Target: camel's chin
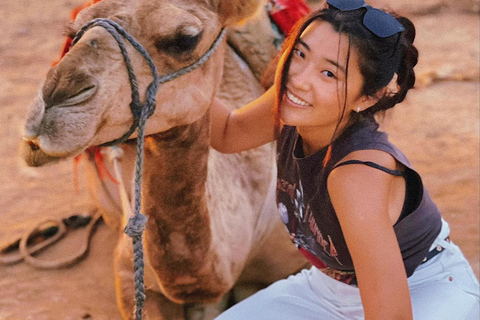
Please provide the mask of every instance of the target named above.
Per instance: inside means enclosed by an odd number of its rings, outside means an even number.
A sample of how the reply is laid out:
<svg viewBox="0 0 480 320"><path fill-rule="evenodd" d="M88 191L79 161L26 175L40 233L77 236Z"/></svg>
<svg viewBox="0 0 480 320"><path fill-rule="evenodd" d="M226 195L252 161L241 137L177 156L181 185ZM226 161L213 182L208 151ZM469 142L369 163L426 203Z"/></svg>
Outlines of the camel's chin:
<svg viewBox="0 0 480 320"><path fill-rule="evenodd" d="M59 160L67 158L69 156L61 156L63 157L56 156L52 156L46 153L42 150L38 148L33 148L29 143L23 143L21 148L22 156L27 165L31 167L39 167L48 164L58 162Z"/></svg>

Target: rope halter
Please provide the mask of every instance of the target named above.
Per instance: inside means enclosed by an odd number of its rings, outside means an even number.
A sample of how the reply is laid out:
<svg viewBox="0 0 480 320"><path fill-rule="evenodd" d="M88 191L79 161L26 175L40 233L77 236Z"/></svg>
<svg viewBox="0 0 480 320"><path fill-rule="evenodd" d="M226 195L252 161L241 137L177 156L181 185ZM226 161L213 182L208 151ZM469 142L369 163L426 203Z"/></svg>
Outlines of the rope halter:
<svg viewBox="0 0 480 320"><path fill-rule="evenodd" d="M192 71L205 63L216 50L222 41L225 35L225 29L222 29L210 48L195 62L183 68L172 73L160 76L154 63L150 55L136 39L131 36L118 24L110 19L99 18L90 21L83 26L78 32L72 42L72 48L84 34L89 29L96 26L100 26L107 30L116 41L120 49L126 65L130 82L132 99L130 107L134 120L129 130L121 137L112 141L103 144L100 146L108 146L117 145L127 140L139 125L140 120L143 112L147 118L154 114L156 103L155 98L160 84L173 80ZM137 81L123 38L124 38L140 53L147 63L151 71L153 79L147 88L145 102L142 107L140 100Z"/></svg>

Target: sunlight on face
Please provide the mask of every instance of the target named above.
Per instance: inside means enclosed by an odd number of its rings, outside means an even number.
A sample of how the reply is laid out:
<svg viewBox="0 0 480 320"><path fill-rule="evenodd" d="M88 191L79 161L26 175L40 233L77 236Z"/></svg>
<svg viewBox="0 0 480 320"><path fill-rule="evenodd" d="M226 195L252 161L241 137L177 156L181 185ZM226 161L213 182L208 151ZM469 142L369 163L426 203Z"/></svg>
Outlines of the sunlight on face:
<svg viewBox="0 0 480 320"><path fill-rule="evenodd" d="M326 132L333 132L344 111L344 118L346 123L349 114L364 102L365 98L361 93L363 82L358 63L358 55L356 49L351 46L348 67L348 86L346 74L349 45L348 35L337 33L329 23L321 21L314 21L303 32L294 48L286 86L287 92L282 107L281 120L288 125L294 125L304 130L320 130Z"/></svg>

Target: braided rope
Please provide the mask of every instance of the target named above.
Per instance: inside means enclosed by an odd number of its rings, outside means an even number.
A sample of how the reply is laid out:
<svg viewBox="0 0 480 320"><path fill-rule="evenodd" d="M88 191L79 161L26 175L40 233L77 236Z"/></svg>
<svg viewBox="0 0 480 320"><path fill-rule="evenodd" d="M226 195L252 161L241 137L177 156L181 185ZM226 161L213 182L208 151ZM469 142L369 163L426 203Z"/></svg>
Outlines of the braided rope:
<svg viewBox="0 0 480 320"><path fill-rule="evenodd" d="M90 27L100 26L106 29L116 41L120 49L127 69L132 92L131 93L132 100L130 104L130 109L134 119L132 127L121 137L101 146L116 145L123 142L128 139L133 132L138 129L135 172L135 208L134 215L130 217L124 232L132 238L134 257L135 289L136 306L135 315L137 320L142 319L142 312L146 296L145 294L144 275L144 263L142 237L148 218L141 213L141 193L143 166L145 128L146 120L154 113L156 104L155 98L157 93L159 84L174 80L180 76L190 72L205 63L215 51L223 40L225 33L224 28L212 45L205 53L202 57L190 65L170 74L160 77L153 60L148 53L139 42L131 36L119 25L113 21L107 19L99 18L91 21L82 27L75 37L72 43L72 48ZM146 92L146 98L143 107L140 101L137 80L129 57L124 43L123 38L127 39L130 44L139 52L146 61L152 73L153 80L148 86Z"/></svg>

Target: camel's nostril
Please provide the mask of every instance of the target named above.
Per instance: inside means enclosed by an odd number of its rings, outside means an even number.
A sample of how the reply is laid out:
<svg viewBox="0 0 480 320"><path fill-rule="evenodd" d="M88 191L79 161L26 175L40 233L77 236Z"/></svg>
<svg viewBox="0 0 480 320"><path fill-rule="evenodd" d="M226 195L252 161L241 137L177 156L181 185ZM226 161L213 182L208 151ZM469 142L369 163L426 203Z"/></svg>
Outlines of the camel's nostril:
<svg viewBox="0 0 480 320"><path fill-rule="evenodd" d="M31 140L27 140L26 142L30 147L32 151L35 151L40 149L40 147L35 142Z"/></svg>
<svg viewBox="0 0 480 320"><path fill-rule="evenodd" d="M43 87L43 97L46 109L54 107L65 107L74 106L84 102L94 95L97 90L98 83L96 79L92 76L82 72L72 72L71 70L67 70L65 65L60 64L52 68L49 73Z"/></svg>
<svg viewBox="0 0 480 320"><path fill-rule="evenodd" d="M90 85L73 92L75 93L69 95L65 92L59 92L62 90L59 90L58 94L52 98L53 104L52 106L59 107L63 107L74 106L84 102L94 95L97 90L97 85Z"/></svg>

